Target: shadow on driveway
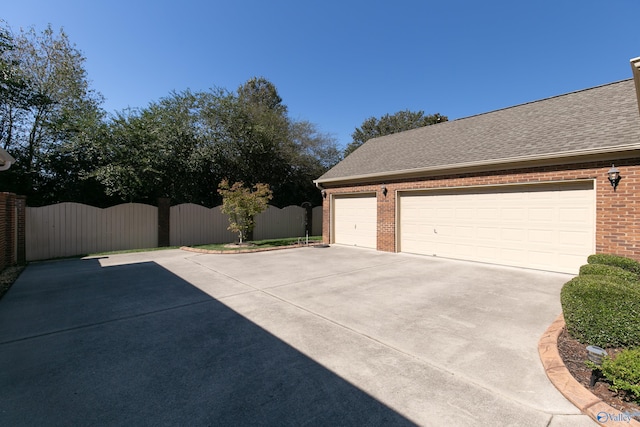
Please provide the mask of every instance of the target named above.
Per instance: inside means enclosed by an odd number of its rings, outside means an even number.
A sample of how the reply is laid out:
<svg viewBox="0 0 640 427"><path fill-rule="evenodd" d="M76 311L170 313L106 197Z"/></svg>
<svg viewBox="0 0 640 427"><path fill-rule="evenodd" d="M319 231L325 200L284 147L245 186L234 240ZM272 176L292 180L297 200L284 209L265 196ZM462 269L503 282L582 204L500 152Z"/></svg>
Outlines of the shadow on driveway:
<svg viewBox="0 0 640 427"><path fill-rule="evenodd" d="M224 305L155 263L149 262L104 268L94 259L31 264L0 302L0 417L3 425L371 425L415 425L410 421Z"/></svg>

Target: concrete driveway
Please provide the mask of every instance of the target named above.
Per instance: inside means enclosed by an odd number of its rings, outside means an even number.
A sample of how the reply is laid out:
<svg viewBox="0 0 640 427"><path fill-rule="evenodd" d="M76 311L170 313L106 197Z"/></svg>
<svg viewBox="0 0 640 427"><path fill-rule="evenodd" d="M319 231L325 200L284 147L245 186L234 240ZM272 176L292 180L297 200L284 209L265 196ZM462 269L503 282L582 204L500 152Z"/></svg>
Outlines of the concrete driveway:
<svg viewBox="0 0 640 427"><path fill-rule="evenodd" d="M172 250L30 264L0 303L0 418L2 425L265 425L362 426L366 425L511 426L595 426L558 392L546 378L536 350L540 336L561 311L558 294L567 275L335 246L328 248L306 248L251 254L211 255Z"/></svg>

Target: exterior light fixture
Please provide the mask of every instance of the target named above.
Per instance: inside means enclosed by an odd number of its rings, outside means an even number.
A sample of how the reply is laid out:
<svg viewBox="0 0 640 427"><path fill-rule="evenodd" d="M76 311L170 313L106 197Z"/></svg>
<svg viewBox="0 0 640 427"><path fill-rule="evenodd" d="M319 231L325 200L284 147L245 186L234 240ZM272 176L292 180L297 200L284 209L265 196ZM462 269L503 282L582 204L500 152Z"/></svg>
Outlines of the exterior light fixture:
<svg viewBox="0 0 640 427"><path fill-rule="evenodd" d="M606 351L600 347L591 345L586 348L587 352L587 356L588 360L592 362L597 368L592 370L590 381L590 387L594 386L601 374L599 367L601 366L604 358L608 355Z"/></svg>
<svg viewBox="0 0 640 427"><path fill-rule="evenodd" d="M388 191L386 186L384 185L382 185L381 188L382 194L386 197Z"/></svg>
<svg viewBox="0 0 640 427"><path fill-rule="evenodd" d="M1 147L0 148L0 171L4 171L9 169L16 161L16 159L11 156L8 152Z"/></svg>
<svg viewBox="0 0 640 427"><path fill-rule="evenodd" d="M608 178L615 192L618 185L618 184L621 179L620 172L615 166L616 165L612 165L611 169L607 172Z"/></svg>
<svg viewBox="0 0 640 427"><path fill-rule="evenodd" d="M325 198L326 200L327 194L326 190L321 190L321 194L324 200Z"/></svg>

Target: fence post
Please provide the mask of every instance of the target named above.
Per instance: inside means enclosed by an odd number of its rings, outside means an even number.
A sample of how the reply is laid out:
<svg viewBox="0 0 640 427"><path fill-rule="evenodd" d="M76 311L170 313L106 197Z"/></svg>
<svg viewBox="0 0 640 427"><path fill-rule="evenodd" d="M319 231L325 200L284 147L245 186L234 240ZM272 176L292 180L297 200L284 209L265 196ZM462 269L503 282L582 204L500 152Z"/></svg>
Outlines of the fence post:
<svg viewBox="0 0 640 427"><path fill-rule="evenodd" d="M165 247L170 246L170 198L158 198L158 247Z"/></svg>

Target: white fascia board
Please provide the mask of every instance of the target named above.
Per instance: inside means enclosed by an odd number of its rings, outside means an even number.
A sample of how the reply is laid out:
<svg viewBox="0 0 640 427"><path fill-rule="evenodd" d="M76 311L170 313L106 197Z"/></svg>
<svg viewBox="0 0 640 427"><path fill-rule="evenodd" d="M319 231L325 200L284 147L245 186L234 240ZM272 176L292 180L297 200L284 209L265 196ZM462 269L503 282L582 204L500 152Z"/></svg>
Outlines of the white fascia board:
<svg viewBox="0 0 640 427"><path fill-rule="evenodd" d="M316 186L324 184L359 181L365 181L373 179L398 178L405 176L415 176L423 174L432 174L435 172L444 172L453 170L457 170L479 168L484 168L509 164L519 164L533 162L544 162L565 159L575 157L593 156L640 150L640 143L622 145L622 146L553 153L542 155L523 156L499 159L473 162L467 162L436 166L384 172L314 180Z"/></svg>

